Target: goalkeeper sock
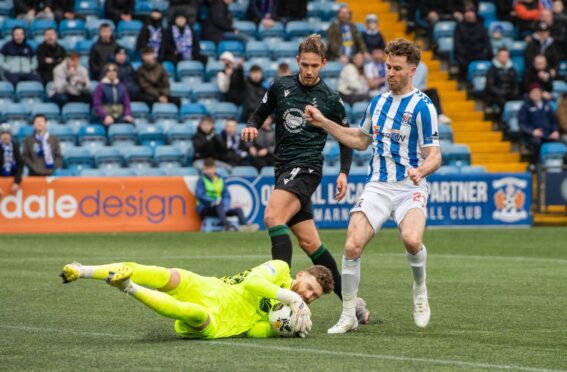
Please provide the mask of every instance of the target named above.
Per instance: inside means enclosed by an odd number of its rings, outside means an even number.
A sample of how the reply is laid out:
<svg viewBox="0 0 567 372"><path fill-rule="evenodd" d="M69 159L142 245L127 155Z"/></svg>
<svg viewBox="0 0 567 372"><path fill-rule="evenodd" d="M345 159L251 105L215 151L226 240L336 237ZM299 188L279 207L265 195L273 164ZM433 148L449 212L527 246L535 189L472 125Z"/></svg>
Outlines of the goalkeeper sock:
<svg viewBox="0 0 567 372"><path fill-rule="evenodd" d="M360 258L351 260L343 256L342 265L342 281L343 287L342 291L343 303L343 312L353 317L357 316L355 312L358 287L360 282Z"/></svg>
<svg viewBox="0 0 567 372"><path fill-rule="evenodd" d="M426 266L427 252L426 248L423 244L421 250L417 254L413 255L406 251L406 256L411 270L414 281L415 287L419 289L425 288L426 272Z"/></svg>
<svg viewBox="0 0 567 372"><path fill-rule="evenodd" d="M327 268L331 271L334 281L334 291L337 296L342 300L342 296L341 275L338 270L336 262L334 258L324 245L322 244L315 252L310 255L313 264L317 265L321 265Z"/></svg>
<svg viewBox="0 0 567 372"><path fill-rule="evenodd" d="M132 268L133 274L131 278L134 282L144 286L158 289L164 287L168 284L170 277L170 270L162 267L141 265L133 262L123 262L121 263L113 263L104 265L88 266L82 265L79 270L79 277L93 279L104 280L108 277L109 273L118 271L121 267L126 266Z"/></svg>
<svg viewBox="0 0 567 372"><path fill-rule="evenodd" d="M268 229L268 232L271 239L272 245L272 259L277 260L282 260L288 263L291 268L292 252L292 243L288 233L288 227L285 225L278 225Z"/></svg>

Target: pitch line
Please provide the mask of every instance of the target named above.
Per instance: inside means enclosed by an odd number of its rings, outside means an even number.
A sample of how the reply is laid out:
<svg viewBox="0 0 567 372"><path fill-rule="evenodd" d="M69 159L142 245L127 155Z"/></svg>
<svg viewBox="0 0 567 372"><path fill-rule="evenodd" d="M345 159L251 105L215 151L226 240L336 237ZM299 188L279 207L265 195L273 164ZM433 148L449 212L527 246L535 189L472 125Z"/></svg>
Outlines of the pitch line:
<svg viewBox="0 0 567 372"><path fill-rule="evenodd" d="M209 344L223 346L231 346L237 348L252 348L293 353L300 353L335 356L372 359L377 360L404 362L410 362L452 366L504 370L514 370L532 372L557 372L566 370L547 369L528 367L513 365L505 365L485 363L481 363L453 360L421 358L378 354L350 352L308 348L302 348L268 345L246 342L236 342L225 340L202 340L202 345ZM0 328L11 329L33 332L50 333L61 333L79 336L112 338L134 340L143 340L143 337L139 336L107 333L79 331L51 328L8 325L0 325Z"/></svg>

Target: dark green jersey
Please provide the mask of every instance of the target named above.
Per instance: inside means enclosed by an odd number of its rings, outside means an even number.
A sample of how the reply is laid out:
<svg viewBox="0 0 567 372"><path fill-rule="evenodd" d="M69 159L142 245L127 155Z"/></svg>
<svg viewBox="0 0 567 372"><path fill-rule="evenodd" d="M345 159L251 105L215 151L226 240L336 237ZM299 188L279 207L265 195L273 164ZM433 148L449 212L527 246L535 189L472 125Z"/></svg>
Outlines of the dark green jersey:
<svg viewBox="0 0 567 372"><path fill-rule="evenodd" d="M316 85L309 87L301 84L297 74L276 79L263 98L257 109L249 119L248 126L260 128L268 115L275 113L276 137L276 146L274 152L275 164L277 168L284 169L290 167L303 166L322 167L323 159L322 151L328 138L326 132L307 123L304 117L304 110L306 105L314 105L329 119L344 126L350 126L342 101L337 93L331 89L321 80ZM352 150L341 146L341 171L348 174L352 157Z"/></svg>

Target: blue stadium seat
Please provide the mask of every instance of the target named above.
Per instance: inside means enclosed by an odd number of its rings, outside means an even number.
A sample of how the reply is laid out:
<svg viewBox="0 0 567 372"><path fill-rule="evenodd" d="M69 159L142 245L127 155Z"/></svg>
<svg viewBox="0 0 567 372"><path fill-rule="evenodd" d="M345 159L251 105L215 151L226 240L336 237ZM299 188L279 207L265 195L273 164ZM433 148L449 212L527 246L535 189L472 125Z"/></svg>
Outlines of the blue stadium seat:
<svg viewBox="0 0 567 372"><path fill-rule="evenodd" d="M134 13L136 16L143 17L149 16L151 12L154 8L151 3L141 0L137 0L139 1L135 1Z"/></svg>
<svg viewBox="0 0 567 372"><path fill-rule="evenodd" d="M274 59L285 58L296 58L298 51L298 47L297 43L289 41L285 41L287 42L282 42L275 45L272 50L272 55Z"/></svg>
<svg viewBox="0 0 567 372"><path fill-rule="evenodd" d="M261 39L270 38L274 38L274 37L283 39L285 36L285 31L283 23L279 22L275 22L274 26L270 28L266 28L263 24L260 23L258 27L258 37Z"/></svg>
<svg viewBox="0 0 567 372"><path fill-rule="evenodd" d="M86 25L84 20L79 19L65 19L60 22L59 27L59 37L72 36L81 36L85 37L88 36Z"/></svg>
<svg viewBox="0 0 567 372"><path fill-rule="evenodd" d="M103 168L107 169L114 168L121 168L124 162L124 160L120 152L117 148L111 147L99 147L94 152L94 157L97 168Z"/></svg>
<svg viewBox="0 0 567 372"><path fill-rule="evenodd" d="M260 173L261 176L270 177L274 177L275 175L275 170L273 166L265 166L261 168Z"/></svg>
<svg viewBox="0 0 567 372"><path fill-rule="evenodd" d="M60 112L59 107L54 103L37 103L32 106L32 112L31 110L32 117L35 115L40 114L44 115L49 122L60 122Z"/></svg>
<svg viewBox="0 0 567 372"><path fill-rule="evenodd" d="M70 126L65 125L49 124L49 133L57 137L61 146L76 146L76 135L73 130Z"/></svg>
<svg viewBox="0 0 567 372"><path fill-rule="evenodd" d="M354 125L358 125L364 116L367 108L368 104L367 102L357 102L352 105L352 114L351 118Z"/></svg>
<svg viewBox="0 0 567 372"><path fill-rule="evenodd" d="M177 66L177 76L179 80L183 80L183 78L197 76L201 77L204 75L205 69L202 63L203 62L190 60L191 61L180 61Z"/></svg>
<svg viewBox="0 0 567 372"><path fill-rule="evenodd" d="M108 137L110 144L117 147L122 146L132 146L136 145L137 140L137 136L135 127L130 124L125 124L117 123L112 125L108 129Z"/></svg>
<svg viewBox="0 0 567 372"><path fill-rule="evenodd" d="M323 79L330 78L338 78L343 67L343 65L338 61L328 61L324 69L321 70L321 76Z"/></svg>
<svg viewBox="0 0 567 372"><path fill-rule="evenodd" d="M161 145L165 145L165 135L163 130L161 126L155 125L144 125L139 127L137 132L139 141L141 144L147 147L154 148Z"/></svg>
<svg viewBox="0 0 567 372"><path fill-rule="evenodd" d="M433 31L432 37L434 42L437 43L440 38L445 37L453 37L456 26L456 22L454 21L440 21L435 24Z"/></svg>
<svg viewBox="0 0 567 372"><path fill-rule="evenodd" d="M247 42L246 47L246 55L247 59L256 58L271 58L271 52L268 46L265 42L261 41L256 41L252 40Z"/></svg>
<svg viewBox="0 0 567 372"><path fill-rule="evenodd" d="M166 119L173 120L177 121L179 117L178 110L177 106L172 103L154 103L152 107L152 116L153 120Z"/></svg>
<svg viewBox="0 0 567 372"><path fill-rule="evenodd" d="M439 130L439 140L442 141L453 142L453 132L452 128L448 125L443 124L439 124L438 128Z"/></svg>
<svg viewBox="0 0 567 372"><path fill-rule="evenodd" d="M1 104L13 101L14 95L14 88L13 86L10 82L6 81L0 81L0 104Z"/></svg>
<svg viewBox="0 0 567 372"><path fill-rule="evenodd" d="M89 104L85 103L80 103L75 102L71 103L68 103L63 106L61 114L61 118L65 123L77 126L77 127L89 123L90 112L90 108Z"/></svg>
<svg viewBox="0 0 567 372"><path fill-rule="evenodd" d="M105 171L105 175L109 177L128 177L137 176L135 170L127 168L112 168L110 169L106 169Z"/></svg>
<svg viewBox="0 0 567 372"><path fill-rule="evenodd" d="M136 20L129 21L120 21L117 26L116 35L120 38L127 36L133 36L137 37L139 33L143 26L143 22Z"/></svg>
<svg viewBox="0 0 567 372"><path fill-rule="evenodd" d="M0 2L0 16L5 17L7 17L6 18L10 16L13 10L13 6L12 1L8 1L10 0L6 1Z"/></svg>
<svg viewBox="0 0 567 372"><path fill-rule="evenodd" d="M451 37L442 37L437 40L437 46L436 50L439 55L441 56L449 59L451 63L454 63L454 39L451 35Z"/></svg>
<svg viewBox="0 0 567 372"><path fill-rule="evenodd" d="M151 168L153 161L153 152L151 148L146 146L134 146L130 147L124 148L123 153L125 159L130 168Z"/></svg>
<svg viewBox="0 0 567 372"><path fill-rule="evenodd" d="M54 20L46 19L36 19L31 23L30 30L30 36L33 37L40 35L38 36L43 36L43 35L45 31L46 30L51 28L57 31L57 24Z"/></svg>
<svg viewBox="0 0 567 372"><path fill-rule="evenodd" d="M238 21L234 21L232 27L240 31L239 32L240 34L245 35L251 38L256 38L257 28L255 23L251 21L247 21L237 20Z"/></svg>
<svg viewBox="0 0 567 372"><path fill-rule="evenodd" d="M19 127L17 134L18 141L21 143L25 138L33 134L34 132L34 127L31 125L23 125Z"/></svg>
<svg viewBox="0 0 567 372"><path fill-rule="evenodd" d="M442 152L443 162L444 165L455 165L459 166L466 165L470 165L470 151L468 146L460 144L453 144L451 145L447 145L442 148Z"/></svg>
<svg viewBox="0 0 567 372"><path fill-rule="evenodd" d="M563 78L563 79L567 79L567 60L562 60L564 61L560 61L559 68L559 73L558 71L559 76Z"/></svg>
<svg viewBox="0 0 567 372"><path fill-rule="evenodd" d="M163 169L155 168L138 168L134 169L136 176L151 177L167 176L167 172Z"/></svg>
<svg viewBox="0 0 567 372"><path fill-rule="evenodd" d="M330 165L324 164L323 169L323 175L328 176L335 176L339 174L340 169L340 165L341 164L337 163L333 165Z"/></svg>
<svg viewBox="0 0 567 372"><path fill-rule="evenodd" d="M85 40L81 40L77 41L74 48L75 52L82 56L88 56L89 54L93 44L94 44L94 40L92 39L89 39Z"/></svg>
<svg viewBox="0 0 567 372"><path fill-rule="evenodd" d="M193 91L193 102L200 102L204 103L208 102L217 101L220 99L220 92L216 83L204 83L195 87Z"/></svg>
<svg viewBox="0 0 567 372"><path fill-rule="evenodd" d="M168 145L163 145L155 147L154 159L157 164L159 168L178 168L184 166L185 162L185 157L181 149L176 146Z"/></svg>
<svg viewBox="0 0 567 372"><path fill-rule="evenodd" d="M60 168L56 168L53 174L53 176L58 177L73 177L78 175L78 173L71 169Z"/></svg>
<svg viewBox="0 0 567 372"><path fill-rule="evenodd" d="M563 164L563 158L567 153L567 146L560 142L550 142L543 144L540 150L540 163L544 165L548 170L560 172Z"/></svg>
<svg viewBox="0 0 567 372"><path fill-rule="evenodd" d="M66 150L64 157L64 161L65 167L75 171L79 171L79 172L83 169L90 169L94 167L94 159L88 149L83 147L74 147Z"/></svg>
<svg viewBox="0 0 567 372"><path fill-rule="evenodd" d="M86 25L87 30L91 39L93 39L94 42L98 36L99 32L99 29L102 24L108 24L113 30L115 29L115 25L113 21L109 19L93 18L88 18Z"/></svg>
<svg viewBox="0 0 567 372"><path fill-rule="evenodd" d="M180 121L193 120L200 120L204 116L209 115L208 111L205 105L201 103L189 103L187 104L183 104L180 109Z"/></svg>
<svg viewBox="0 0 567 372"><path fill-rule="evenodd" d="M224 65L222 62L213 60L209 60L206 67L205 72L206 80L210 81L215 79L218 72L223 71L224 69Z"/></svg>
<svg viewBox="0 0 567 372"><path fill-rule="evenodd" d="M214 42L213 41L205 40L201 40L200 42L200 46L201 52L202 54L209 57L210 58L216 58L216 46Z"/></svg>
<svg viewBox="0 0 567 372"><path fill-rule="evenodd" d="M483 18L484 22L485 25L490 23L492 21L498 20L496 7L494 3L485 1L483 1L478 3L478 15Z"/></svg>
<svg viewBox="0 0 567 372"><path fill-rule="evenodd" d="M466 165L460 167L460 173L463 174L483 174L488 172L484 166L474 166Z"/></svg>
<svg viewBox="0 0 567 372"><path fill-rule="evenodd" d="M476 94L480 94L484 93L485 88L486 84L486 75L492 64L491 61L485 60L481 60L479 61L474 61L469 64L468 69L467 78L468 82L472 84L472 92Z"/></svg>
<svg viewBox="0 0 567 372"><path fill-rule="evenodd" d="M513 40L508 46L510 53L511 57L522 57L523 59L525 49L526 47L526 42L522 40Z"/></svg>
<svg viewBox="0 0 567 372"><path fill-rule="evenodd" d="M105 177L107 174L105 170L103 169L82 169L80 172L80 176L83 177Z"/></svg>
<svg viewBox="0 0 567 372"><path fill-rule="evenodd" d="M85 37L80 35L68 35L63 38L59 40L59 43L68 50L74 50L79 42L85 40Z"/></svg>
<svg viewBox="0 0 567 372"><path fill-rule="evenodd" d="M179 98L183 101L182 102L186 101L190 101L192 97L192 92L190 84L186 82L170 82L170 96Z"/></svg>
<svg viewBox="0 0 567 372"><path fill-rule="evenodd" d="M151 115L150 114L150 109L146 103L144 102L132 102L131 104L132 116L134 117L137 124L147 123L149 120Z"/></svg>
<svg viewBox="0 0 567 372"><path fill-rule="evenodd" d="M435 171L435 175L452 175L459 174L460 172L460 167L459 167L455 165L444 165L440 167Z"/></svg>
<svg viewBox="0 0 567 372"><path fill-rule="evenodd" d="M15 103L13 104L5 105L4 107L0 108L3 121L13 124L17 123L21 123L25 124L29 122L31 118L30 117L31 112L29 106L21 103Z"/></svg>
<svg viewBox="0 0 567 372"><path fill-rule="evenodd" d="M505 103L503 110L503 121L508 125L508 131L512 134L519 134L520 131L518 119L518 115L522 105L523 105L523 101L519 100L514 101L509 101Z"/></svg>
<svg viewBox="0 0 567 372"><path fill-rule="evenodd" d="M170 61L165 61L161 63L163 64L162 65L166 71L170 80L173 79L175 79L176 73L176 69L174 64Z"/></svg>
<svg viewBox="0 0 567 372"><path fill-rule="evenodd" d="M555 95L560 96L567 92L567 82L560 80L554 80L552 84L552 91L554 94Z"/></svg>
<svg viewBox="0 0 567 372"><path fill-rule="evenodd" d="M525 72L525 60L523 56L515 56L511 58L511 61L516 71L518 81L520 82L523 80Z"/></svg>
<svg viewBox="0 0 567 372"><path fill-rule="evenodd" d="M165 169L165 170L169 176L198 176L198 170L192 167L180 167L176 168L169 168Z"/></svg>
<svg viewBox="0 0 567 372"><path fill-rule="evenodd" d="M311 26L307 21L299 20L294 20L287 23L285 28L286 36L288 40L292 38L301 37L305 37L311 34L313 30Z"/></svg>
<svg viewBox="0 0 567 372"><path fill-rule="evenodd" d="M258 176L258 172L256 168L251 166L237 166L232 169L231 175L235 177L254 177L254 178Z"/></svg>
<svg viewBox="0 0 567 372"><path fill-rule="evenodd" d="M106 132L105 128L101 125L97 124L93 124L81 127L80 128L78 134L78 140L81 146L89 146L92 150L106 145Z"/></svg>
<svg viewBox="0 0 567 372"><path fill-rule="evenodd" d="M324 148L322 153L324 157L324 161L326 165L334 165L338 160L340 155L340 151L338 143L334 141L327 141Z"/></svg>
<svg viewBox="0 0 567 372"><path fill-rule="evenodd" d="M505 21L490 21L488 27L488 34L491 35L493 34L494 30L497 26L499 26L503 29L502 33L504 37L508 37L514 39L516 38L516 33L514 27L514 26L511 22Z"/></svg>
<svg viewBox="0 0 567 372"><path fill-rule="evenodd" d="M321 19L325 16L324 11L322 8L322 2L313 1L309 1L308 3L307 1L307 17L312 18L316 17L320 19Z"/></svg>
<svg viewBox="0 0 567 372"><path fill-rule="evenodd" d="M101 15L101 9L98 0L76 0L74 8L75 13L86 16L97 16Z"/></svg>
<svg viewBox="0 0 567 372"><path fill-rule="evenodd" d="M25 30L27 35L28 28L28 24L25 20L10 18L6 18L2 23L2 36L5 37L11 37L12 29L17 26L21 27Z"/></svg>
<svg viewBox="0 0 567 372"><path fill-rule="evenodd" d="M246 1L241 1L243 2L237 1L239 2L232 2L229 6L229 10L234 18L235 19L241 19L245 18L247 12L248 2Z"/></svg>
<svg viewBox="0 0 567 372"><path fill-rule="evenodd" d="M364 165L368 165L373 155L373 150L372 146L369 146L366 150L360 151L353 151L353 159L356 164L360 166Z"/></svg>
<svg viewBox="0 0 567 372"><path fill-rule="evenodd" d="M167 143L171 145L175 145L182 148L186 148L190 144L192 143L192 139L196 131L196 126L191 125L187 124L179 124L171 127L166 133Z"/></svg>
<svg viewBox="0 0 567 372"><path fill-rule="evenodd" d="M225 119L233 119L238 120L240 115L239 116L239 111L237 106L233 103L227 102L220 102L210 107L210 113L214 120Z"/></svg>
<svg viewBox="0 0 567 372"><path fill-rule="evenodd" d="M235 40L223 40L218 43L217 48L217 55L221 55L223 52L228 51L232 53L236 57L244 57L245 53L245 46L243 42Z"/></svg>
<svg viewBox="0 0 567 372"><path fill-rule="evenodd" d="M20 102L24 102L27 104L32 105L36 103L42 102L45 97L44 87L41 82L35 81L22 81L16 84L16 96Z"/></svg>

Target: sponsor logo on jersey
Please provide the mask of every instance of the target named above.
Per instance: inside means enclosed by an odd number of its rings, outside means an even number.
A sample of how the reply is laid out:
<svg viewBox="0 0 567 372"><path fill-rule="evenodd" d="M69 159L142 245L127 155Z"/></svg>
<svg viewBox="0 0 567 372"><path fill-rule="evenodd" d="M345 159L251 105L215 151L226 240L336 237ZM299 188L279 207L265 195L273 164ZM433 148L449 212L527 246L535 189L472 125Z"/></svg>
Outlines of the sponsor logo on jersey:
<svg viewBox="0 0 567 372"><path fill-rule="evenodd" d="M287 97L290 93L290 91L288 90L284 90L284 97Z"/></svg>
<svg viewBox="0 0 567 372"><path fill-rule="evenodd" d="M496 209L493 213L493 219L505 222L516 222L528 218L528 212L525 206L526 198L526 194L524 191L528 185L528 181L512 177L505 177L505 178L494 180L492 184L496 191L494 195L494 201Z"/></svg>
<svg viewBox="0 0 567 372"><path fill-rule="evenodd" d="M406 140L407 136L405 135L401 135L399 130L391 130L390 132L386 132L384 133L384 137L388 138L393 141L398 142L403 142Z"/></svg>
<svg viewBox="0 0 567 372"><path fill-rule="evenodd" d="M263 97L262 102L263 103L265 103L263 104L267 103L268 98L268 94L267 91Z"/></svg>
<svg viewBox="0 0 567 372"><path fill-rule="evenodd" d="M312 101L312 105L315 107L317 107L318 103L317 102L317 98L315 97L313 97Z"/></svg>
<svg viewBox="0 0 567 372"><path fill-rule="evenodd" d="M284 125L287 131L291 133L296 133L300 132L305 124L304 114L302 110L295 108L291 108L286 110L283 115L283 119Z"/></svg>

